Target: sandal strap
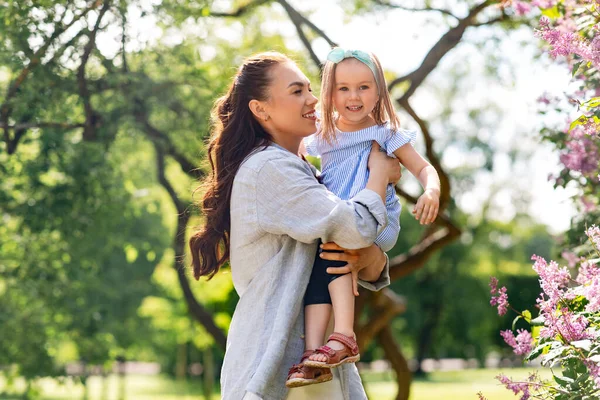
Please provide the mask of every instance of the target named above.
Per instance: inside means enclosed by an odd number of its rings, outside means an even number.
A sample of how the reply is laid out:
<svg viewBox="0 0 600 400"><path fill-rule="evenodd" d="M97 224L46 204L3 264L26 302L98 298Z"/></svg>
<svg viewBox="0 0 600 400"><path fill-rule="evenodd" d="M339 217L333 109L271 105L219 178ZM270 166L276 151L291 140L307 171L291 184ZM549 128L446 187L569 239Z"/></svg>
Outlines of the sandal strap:
<svg viewBox="0 0 600 400"><path fill-rule="evenodd" d="M303 372L302 370L303 364L294 364L289 370L288 375L288 379L293 374L299 372Z"/></svg>
<svg viewBox="0 0 600 400"><path fill-rule="evenodd" d="M327 345L323 345L315 350L314 353L317 354L323 354L329 357L330 358L335 356L336 355L336 351L328 346Z"/></svg>
<svg viewBox="0 0 600 400"><path fill-rule="evenodd" d="M354 337L350 337L340 333L334 332L329 336L328 341L332 341L331 340L339 342L343 344L348 348L349 348L353 356L358 354L359 350L358 345L355 338Z"/></svg>
<svg viewBox="0 0 600 400"><path fill-rule="evenodd" d="M301 358L300 364L302 362L316 352L314 351L316 350L306 350L303 354Z"/></svg>

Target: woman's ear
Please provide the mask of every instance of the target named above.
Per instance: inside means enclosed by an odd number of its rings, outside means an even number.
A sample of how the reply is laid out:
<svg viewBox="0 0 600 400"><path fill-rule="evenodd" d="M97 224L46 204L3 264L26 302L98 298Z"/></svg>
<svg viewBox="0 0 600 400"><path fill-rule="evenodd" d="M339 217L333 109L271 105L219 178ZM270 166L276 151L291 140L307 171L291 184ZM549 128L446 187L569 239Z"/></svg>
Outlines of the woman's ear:
<svg viewBox="0 0 600 400"><path fill-rule="evenodd" d="M257 119L265 121L267 121L269 118L268 112L266 110L264 105L261 101L254 99L252 99L249 103L249 107L251 111Z"/></svg>

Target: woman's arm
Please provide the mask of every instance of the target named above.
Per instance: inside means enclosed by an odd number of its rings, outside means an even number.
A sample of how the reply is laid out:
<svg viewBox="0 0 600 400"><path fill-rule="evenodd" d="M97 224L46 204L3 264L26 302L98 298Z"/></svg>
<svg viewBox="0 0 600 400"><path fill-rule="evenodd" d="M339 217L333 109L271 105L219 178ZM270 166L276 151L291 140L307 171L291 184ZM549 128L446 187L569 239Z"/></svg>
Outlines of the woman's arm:
<svg viewBox="0 0 600 400"><path fill-rule="evenodd" d="M386 209L379 195L368 189L361 191L352 200L344 201L335 196L316 180L309 166L299 158L286 155L266 161L249 182L245 175L239 190L251 191L256 198L256 211L259 226L265 231L274 234L287 235L303 243L311 243L318 239L337 242L347 248L360 248L370 246L386 222ZM388 181L379 183L385 188Z"/></svg>

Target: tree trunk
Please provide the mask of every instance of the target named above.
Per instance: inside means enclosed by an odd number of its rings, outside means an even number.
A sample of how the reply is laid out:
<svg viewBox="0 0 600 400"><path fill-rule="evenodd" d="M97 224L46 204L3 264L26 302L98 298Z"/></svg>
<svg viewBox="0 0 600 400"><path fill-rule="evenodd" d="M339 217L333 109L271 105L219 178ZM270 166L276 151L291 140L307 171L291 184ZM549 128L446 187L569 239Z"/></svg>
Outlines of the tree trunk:
<svg viewBox="0 0 600 400"><path fill-rule="evenodd" d="M203 350L203 385L204 395L207 400L211 400L214 389L215 371L215 363L213 354L212 349L208 348Z"/></svg>
<svg viewBox="0 0 600 400"><path fill-rule="evenodd" d="M395 400L408 400L410 393L410 387L412 380L412 375L407 362L399 347L395 341L390 326L386 326L378 334L377 338L385 353L386 357L391 364L396 374L396 378L398 386L398 392Z"/></svg>
<svg viewBox="0 0 600 400"><path fill-rule="evenodd" d="M178 345L177 350L177 357L175 375L177 380L185 380L187 376L187 343L183 343Z"/></svg>

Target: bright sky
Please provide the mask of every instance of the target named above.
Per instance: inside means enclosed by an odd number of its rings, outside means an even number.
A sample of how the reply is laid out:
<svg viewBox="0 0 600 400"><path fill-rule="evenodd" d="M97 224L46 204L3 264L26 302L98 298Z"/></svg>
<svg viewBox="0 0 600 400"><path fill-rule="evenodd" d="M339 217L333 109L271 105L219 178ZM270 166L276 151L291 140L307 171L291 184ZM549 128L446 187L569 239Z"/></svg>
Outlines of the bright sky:
<svg viewBox="0 0 600 400"><path fill-rule="evenodd" d="M493 174L477 173L475 190L466 193L455 193L461 208L476 213L492 191L496 192L492 206L493 217L509 219L514 215L513 198L515 193L528 195L529 213L557 233L568 228L574 210L569 197L575 194L572 190L553 189L547 175L559 172L558 156L546 145L539 145L537 133L542 122L538 115L536 99L545 91L558 96L567 90L570 80L568 71L557 63L535 59L535 41L527 29L498 34L496 29L484 28L470 28L465 39L486 43L484 47L493 49L484 52L470 44L461 44L449 53L412 99L412 106L423 119L433 119L441 111L434 87L448 87L453 83L449 73L451 69L467 69L469 78L459 89L458 99L452 103L452 124L469 128L468 110L479 104L492 103L503 110L502 119L488 129L477 132L478 137L490 143L497 150ZM345 18L337 3L318 0L291 1L302 12L311 12L311 20L343 47L369 50L377 54L386 70L402 74L417 68L426 53L446 30L444 23L426 24L427 13L416 14L398 10L392 10L372 16ZM129 32L139 39L130 43L132 49L157 40L162 34L152 17L140 18L139 11L132 10L129 19L133 26ZM302 50L293 25L283 18L266 24L263 29L267 32L279 32L289 37L288 46ZM459 149L447 148L442 152L444 164L450 168L464 164L465 156ZM118 52L119 31L109 32L99 44L100 50L107 53ZM236 41L243 35L243 26L239 24L227 27L220 21L218 36ZM486 57L499 52L505 60L498 68L498 75L494 77L485 74ZM509 152L516 147L532 152L529 157L510 171ZM323 60L328 52L328 44L324 40L316 42L316 52ZM431 129L433 137L442 138L447 127L432 123ZM166 42L178 43L184 37L177 32L167 32ZM215 2L215 7L229 10L229 0ZM501 37L497 51L492 48L492 37ZM405 128L416 128L415 124L404 116ZM201 53L204 58L210 57L211 49L203 48ZM147 9L160 0L146 0ZM476 153L469 161L477 165L478 158ZM530 42L525 47L521 41Z"/></svg>

